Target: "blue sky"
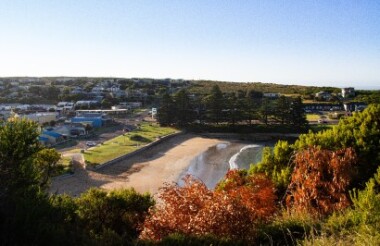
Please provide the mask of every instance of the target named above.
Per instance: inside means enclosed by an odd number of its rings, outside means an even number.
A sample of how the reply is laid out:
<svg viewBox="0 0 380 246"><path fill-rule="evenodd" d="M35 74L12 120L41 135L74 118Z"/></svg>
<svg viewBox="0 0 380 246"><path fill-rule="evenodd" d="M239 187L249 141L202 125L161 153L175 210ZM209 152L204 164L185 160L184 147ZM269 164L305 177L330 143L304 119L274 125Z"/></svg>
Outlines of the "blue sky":
<svg viewBox="0 0 380 246"><path fill-rule="evenodd" d="M101 1L89 0L1 0L0 5L0 76L93 76L204 79L230 81L253 82L258 81L291 84L372 87L380 85L380 1L334 0L261 0L220 0L216 1L200 0L151 0L105 0Z"/></svg>

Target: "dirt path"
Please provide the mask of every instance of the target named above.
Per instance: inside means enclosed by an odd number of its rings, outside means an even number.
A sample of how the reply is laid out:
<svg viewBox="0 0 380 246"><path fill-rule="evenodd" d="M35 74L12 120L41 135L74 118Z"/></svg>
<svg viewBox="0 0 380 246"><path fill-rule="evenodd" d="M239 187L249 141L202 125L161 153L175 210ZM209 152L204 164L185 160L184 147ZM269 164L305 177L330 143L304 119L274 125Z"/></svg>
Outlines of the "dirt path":
<svg viewBox="0 0 380 246"><path fill-rule="evenodd" d="M123 188L133 187L139 192L149 192L154 195L164 183L176 182L184 169L186 169L194 158L212 146L222 142L222 140L216 139L205 138L189 134L185 134L173 138L153 147L140 155L136 156L124 161L106 167L98 171L84 170L78 164L74 174L70 176L62 176L54 178L49 192L60 194L65 193L74 196L76 196L92 187L99 187L108 190Z"/></svg>

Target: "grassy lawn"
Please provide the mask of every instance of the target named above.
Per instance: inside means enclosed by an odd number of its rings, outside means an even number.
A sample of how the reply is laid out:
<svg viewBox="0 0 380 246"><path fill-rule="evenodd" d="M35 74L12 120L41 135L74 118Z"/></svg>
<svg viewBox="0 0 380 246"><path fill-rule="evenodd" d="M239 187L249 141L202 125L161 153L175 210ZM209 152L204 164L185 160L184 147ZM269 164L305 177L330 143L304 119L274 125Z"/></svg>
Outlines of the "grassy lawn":
<svg viewBox="0 0 380 246"><path fill-rule="evenodd" d="M175 128L165 127L161 127L157 124L153 123L142 123L139 128L138 128L133 131L104 142L97 146L87 149L84 153L84 157L87 163L95 165L104 163L108 161L131 152L155 140L159 137L167 135L176 132Z"/></svg>
<svg viewBox="0 0 380 246"><path fill-rule="evenodd" d="M72 171L72 162L71 164L72 157L70 156L61 156L61 158L58 162L57 164L57 168L54 173L53 176L56 176L64 174L69 173ZM80 151L80 149L75 149L77 150L72 150L66 153L72 152L70 153L79 153Z"/></svg>
<svg viewBox="0 0 380 246"><path fill-rule="evenodd" d="M321 118L321 115L317 114L306 114L306 119L309 121L316 121Z"/></svg>
<svg viewBox="0 0 380 246"><path fill-rule="evenodd" d="M326 124L320 124L316 125L310 125L310 130L314 132L317 132L333 128L334 125Z"/></svg>

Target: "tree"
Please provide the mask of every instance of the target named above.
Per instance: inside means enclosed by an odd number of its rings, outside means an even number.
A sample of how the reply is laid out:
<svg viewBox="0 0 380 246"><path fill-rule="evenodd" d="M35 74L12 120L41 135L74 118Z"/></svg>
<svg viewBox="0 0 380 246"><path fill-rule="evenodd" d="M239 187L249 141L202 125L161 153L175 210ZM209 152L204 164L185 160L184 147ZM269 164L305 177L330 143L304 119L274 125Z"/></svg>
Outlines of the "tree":
<svg viewBox="0 0 380 246"><path fill-rule="evenodd" d="M111 108L112 104L112 102L107 98L106 98L102 100L101 103L101 107L104 109Z"/></svg>
<svg viewBox="0 0 380 246"><path fill-rule="evenodd" d="M264 98L261 105L260 112L261 119L267 126L269 123L269 119L273 112L273 108L269 99L268 98Z"/></svg>
<svg viewBox="0 0 380 246"><path fill-rule="evenodd" d="M286 141L279 140L275 145L273 149L269 147L264 147L262 156L262 160L258 163L252 164L250 168L249 173L254 174L260 173L265 175L272 180L276 188L276 192L279 197L283 197L288 186L290 182L292 170L293 169L292 160L293 150L294 152L293 146Z"/></svg>
<svg viewBox="0 0 380 246"><path fill-rule="evenodd" d="M154 205L154 201L149 194L139 194L133 189L125 189L108 192L97 189L90 189L79 197L75 202L78 207L76 211L81 221L81 226L87 231L99 235L103 235L110 232L115 233L126 241L130 241L138 236L140 232L140 228L139 226L144 220L149 208Z"/></svg>
<svg viewBox="0 0 380 246"><path fill-rule="evenodd" d="M55 227L51 227L52 220L50 216L54 217L45 192L49 181L50 175L60 157L60 156L54 149L45 149L39 144L38 139L39 133L37 123L23 119L18 119L12 118L0 125L0 241L5 245L9 244L24 245L28 243L45 244L53 241Z"/></svg>
<svg viewBox="0 0 380 246"><path fill-rule="evenodd" d="M282 125L287 124L290 120L290 100L284 96L280 96L276 101L275 108L275 112L274 114L277 119L280 123Z"/></svg>
<svg viewBox="0 0 380 246"><path fill-rule="evenodd" d="M355 172L351 188L360 187L364 187L366 182L370 179L380 163L380 105L371 105L362 112L356 113L351 117L342 118L337 126L335 126L331 129L316 133L308 132L310 133L301 135L294 145L296 150L306 149L310 147L317 146L323 149L333 150L337 150L352 147L357 154L358 162L353 168Z"/></svg>
<svg viewBox="0 0 380 246"><path fill-rule="evenodd" d="M245 119L248 120L250 126L251 124L252 126L252 120L256 119L257 120L260 118L259 111L261 107L262 98L262 92L260 98L257 98L255 93L252 91L250 91L246 96L246 97L243 103L244 103L244 107L243 114Z"/></svg>
<svg viewBox="0 0 380 246"><path fill-rule="evenodd" d="M157 114L157 118L159 123L163 126L167 126L175 122L175 107L174 102L171 96L167 93L165 93L162 98L160 107L159 108Z"/></svg>
<svg viewBox="0 0 380 246"><path fill-rule="evenodd" d="M308 126L308 122L306 119L306 115L304 109L304 105L303 105L301 97L296 97L298 98L293 99L291 103L290 110L290 119L293 126L300 128L305 128Z"/></svg>
<svg viewBox="0 0 380 246"><path fill-rule="evenodd" d="M17 119L11 118L0 127L0 201L19 190L23 191L32 187L37 188L39 187L40 181L37 177L39 177L42 170L35 167L34 159L38 152L42 150L42 147L38 141L39 132L37 130L38 125L36 123L22 119Z"/></svg>
<svg viewBox="0 0 380 246"><path fill-rule="evenodd" d="M182 89L174 96L175 108L175 116L176 122L179 126L183 126L187 125L191 123L195 120L195 111L188 93L186 90Z"/></svg>
<svg viewBox="0 0 380 246"><path fill-rule="evenodd" d="M42 91L44 92L42 96L51 100L57 100L60 94L60 92L59 88L58 88L54 86L50 86L48 87L44 90Z"/></svg>
<svg viewBox="0 0 380 246"><path fill-rule="evenodd" d="M220 123L223 118L223 115L222 110L225 109L225 101L222 93L219 87L220 86L214 85L211 90L211 91L210 95L206 96L204 99L207 109L207 116L211 122L216 123L216 124Z"/></svg>

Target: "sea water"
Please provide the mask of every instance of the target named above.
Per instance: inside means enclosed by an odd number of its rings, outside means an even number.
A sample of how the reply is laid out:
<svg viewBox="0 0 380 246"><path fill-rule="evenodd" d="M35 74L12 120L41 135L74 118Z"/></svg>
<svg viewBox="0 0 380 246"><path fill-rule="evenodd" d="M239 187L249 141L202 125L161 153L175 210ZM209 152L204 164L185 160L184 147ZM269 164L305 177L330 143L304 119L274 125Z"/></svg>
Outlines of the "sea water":
<svg viewBox="0 0 380 246"><path fill-rule="evenodd" d="M207 150L193 159L187 169L180 176L179 185L183 185L182 178L187 175L191 175L198 179L200 179L208 188L213 189L220 180L224 177L228 170L233 169L248 169L252 163L258 163L261 159L263 145L255 144L251 144L235 141L237 142L223 142L211 147Z"/></svg>

